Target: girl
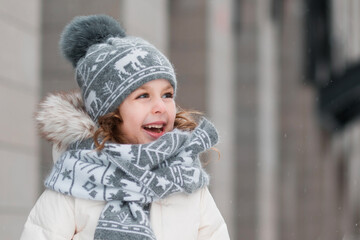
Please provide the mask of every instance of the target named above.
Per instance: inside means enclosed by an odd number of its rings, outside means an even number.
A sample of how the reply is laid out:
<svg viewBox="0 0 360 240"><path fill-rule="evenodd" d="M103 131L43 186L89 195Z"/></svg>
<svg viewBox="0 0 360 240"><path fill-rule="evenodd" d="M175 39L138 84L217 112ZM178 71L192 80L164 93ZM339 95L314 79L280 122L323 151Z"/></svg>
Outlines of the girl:
<svg viewBox="0 0 360 240"><path fill-rule="evenodd" d="M82 92L63 93L50 95L41 103L36 118L41 134L54 143L53 156L55 164L45 183L47 189L38 200L31 212L25 225L21 239L67 239L151 239L155 240L229 239L226 226L207 188L208 176L201 167L198 154L214 146L218 138L214 126L204 118L198 124L192 120L187 112L177 112L174 100L176 92L176 79L173 67L165 56L149 43L139 38L127 36L117 22L108 16L95 16L77 17L65 28L60 41L60 45L65 57L69 59L76 68L76 78Z"/></svg>

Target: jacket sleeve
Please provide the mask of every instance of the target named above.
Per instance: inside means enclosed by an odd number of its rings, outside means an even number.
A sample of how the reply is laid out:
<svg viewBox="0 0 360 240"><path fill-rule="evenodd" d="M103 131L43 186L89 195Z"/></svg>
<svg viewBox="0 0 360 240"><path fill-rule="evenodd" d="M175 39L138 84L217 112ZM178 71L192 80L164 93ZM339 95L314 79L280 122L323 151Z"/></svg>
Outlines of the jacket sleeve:
<svg viewBox="0 0 360 240"><path fill-rule="evenodd" d="M70 240L73 238L75 231L75 227L74 206L75 202L73 198L56 192L51 190L45 190L44 192L37 201L30 213L26 222L20 240L31 240L35 239L40 240Z"/></svg>
<svg viewBox="0 0 360 240"><path fill-rule="evenodd" d="M197 240L230 240L226 224L211 195L207 187L202 190L201 203L200 204L201 212L200 223L198 236Z"/></svg>

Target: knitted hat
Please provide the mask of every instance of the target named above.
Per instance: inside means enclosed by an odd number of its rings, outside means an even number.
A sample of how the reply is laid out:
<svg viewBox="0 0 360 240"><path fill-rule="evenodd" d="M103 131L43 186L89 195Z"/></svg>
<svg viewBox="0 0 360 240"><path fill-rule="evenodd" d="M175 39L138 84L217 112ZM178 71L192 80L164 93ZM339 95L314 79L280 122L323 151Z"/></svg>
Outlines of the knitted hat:
<svg viewBox="0 0 360 240"><path fill-rule="evenodd" d="M176 91L176 78L173 67L169 61L161 52L148 42L140 38L136 37L126 36L125 32L116 20L106 15L93 15L91 16L82 16L74 18L65 28L60 39L60 47L64 55L73 65L76 69L76 79L78 84L82 91L82 95L86 110L92 119L96 122L99 117L115 110L127 96L142 85L152 80L159 79L167 79Z"/></svg>

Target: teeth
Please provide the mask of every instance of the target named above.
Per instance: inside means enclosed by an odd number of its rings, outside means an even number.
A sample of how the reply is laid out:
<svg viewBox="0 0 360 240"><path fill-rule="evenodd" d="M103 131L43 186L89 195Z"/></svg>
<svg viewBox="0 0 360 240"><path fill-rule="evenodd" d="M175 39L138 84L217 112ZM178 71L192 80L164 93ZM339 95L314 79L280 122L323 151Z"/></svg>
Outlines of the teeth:
<svg viewBox="0 0 360 240"><path fill-rule="evenodd" d="M164 126L162 125L148 125L144 127L148 128L161 128Z"/></svg>

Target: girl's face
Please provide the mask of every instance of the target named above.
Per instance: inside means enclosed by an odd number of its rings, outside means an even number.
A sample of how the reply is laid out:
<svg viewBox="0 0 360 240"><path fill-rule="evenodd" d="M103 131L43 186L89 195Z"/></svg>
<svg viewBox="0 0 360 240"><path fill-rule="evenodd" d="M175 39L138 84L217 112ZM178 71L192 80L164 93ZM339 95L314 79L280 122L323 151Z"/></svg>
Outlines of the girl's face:
<svg viewBox="0 0 360 240"><path fill-rule="evenodd" d="M122 121L119 126L120 132L128 144L143 144L151 142L155 140L167 132L173 130L176 112L175 103L173 98L174 90L169 81L162 79L156 79L158 80L153 80L143 85L130 94L119 106L119 110Z"/></svg>

